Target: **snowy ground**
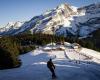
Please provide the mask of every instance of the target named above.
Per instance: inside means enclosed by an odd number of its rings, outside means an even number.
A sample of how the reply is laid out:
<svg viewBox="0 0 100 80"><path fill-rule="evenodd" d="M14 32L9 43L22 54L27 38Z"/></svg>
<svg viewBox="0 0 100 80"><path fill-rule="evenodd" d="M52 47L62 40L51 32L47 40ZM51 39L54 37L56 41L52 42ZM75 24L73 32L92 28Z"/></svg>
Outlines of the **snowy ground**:
<svg viewBox="0 0 100 80"><path fill-rule="evenodd" d="M100 80L100 65L95 63L96 62L100 63L98 62L100 61L99 59L100 57L96 57L99 56L100 56L100 53L99 52L92 51L88 49L84 48L83 47L81 51L79 52L81 53L74 51L76 50L72 49L65 48L65 50L63 51L58 50L52 51L53 50L49 51L44 51L42 47L39 49L37 49L26 54L20 56L20 57L22 61L22 66L19 68L4 70L0 70L0 80L52 80L51 78L51 74L46 65L46 62L51 58L52 58L54 63L56 67L55 71L58 78L56 79L59 80L81 80L79 79L84 80ZM95 56L91 54L93 52L94 54L97 53L97 55L95 55ZM90 56L89 53L92 55L92 58L87 57ZM86 51L88 55L86 57L85 52ZM80 65L78 61L80 60Z"/></svg>

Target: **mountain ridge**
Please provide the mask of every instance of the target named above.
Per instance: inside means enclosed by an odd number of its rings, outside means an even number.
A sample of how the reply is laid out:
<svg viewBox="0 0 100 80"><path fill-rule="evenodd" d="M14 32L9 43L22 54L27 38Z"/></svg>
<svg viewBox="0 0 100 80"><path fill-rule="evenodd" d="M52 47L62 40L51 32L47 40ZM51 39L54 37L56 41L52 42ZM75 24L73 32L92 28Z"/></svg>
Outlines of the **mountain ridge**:
<svg viewBox="0 0 100 80"><path fill-rule="evenodd" d="M9 30L5 32L6 31L1 31L3 29L0 29L0 36L1 35L13 35L17 34L22 33L29 30L30 31L32 32L30 33L38 33L51 34L55 33L57 35L64 35L65 37L69 35L76 36L85 37L86 35L86 37L90 35L90 33L91 33L99 28L100 24L99 22L100 20L100 3L96 3L98 4L93 4L79 8L77 8L68 4L62 4L51 10L45 12L45 13L38 16L33 17L32 19L27 22L25 22L20 26L16 30L16 28L11 31L12 30ZM54 32L53 33L52 28L54 28Z"/></svg>

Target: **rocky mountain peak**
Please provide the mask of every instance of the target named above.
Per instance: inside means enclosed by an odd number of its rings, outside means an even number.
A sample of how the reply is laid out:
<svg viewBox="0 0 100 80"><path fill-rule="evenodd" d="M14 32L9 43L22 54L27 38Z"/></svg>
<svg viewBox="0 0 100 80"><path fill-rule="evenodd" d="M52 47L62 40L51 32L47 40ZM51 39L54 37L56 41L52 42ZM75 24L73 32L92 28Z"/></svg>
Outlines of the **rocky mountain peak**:
<svg viewBox="0 0 100 80"><path fill-rule="evenodd" d="M59 9L64 10L68 12L73 12L77 11L77 8L66 3L60 5L56 8L59 10Z"/></svg>
<svg viewBox="0 0 100 80"><path fill-rule="evenodd" d="M7 35L8 34L10 33L12 35L18 34L29 30L32 32L30 33L37 33L39 32L47 34L52 34L53 32L52 33L52 28L53 26L55 30L55 34L60 35L68 36L70 35L75 36L79 35L77 36L83 36L81 37L87 36L94 31L98 29L100 25L99 20L100 22L100 5L99 3L97 4L93 4L79 8L78 9L75 7L68 4L62 4L51 10L47 11L44 13L40 15L34 17L28 21L24 23L19 22L13 23L8 23L8 25L10 25L9 29L7 29L5 28L0 30L1 34L4 34L6 30ZM13 26L13 27L10 26L14 25Z"/></svg>

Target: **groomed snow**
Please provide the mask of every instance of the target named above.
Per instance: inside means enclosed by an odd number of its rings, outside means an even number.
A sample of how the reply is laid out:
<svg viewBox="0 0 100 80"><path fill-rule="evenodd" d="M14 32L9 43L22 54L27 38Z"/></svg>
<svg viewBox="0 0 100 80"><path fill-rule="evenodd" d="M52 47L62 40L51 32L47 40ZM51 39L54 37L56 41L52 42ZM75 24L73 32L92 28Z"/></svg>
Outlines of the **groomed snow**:
<svg viewBox="0 0 100 80"><path fill-rule="evenodd" d="M86 56L85 56L81 54L80 55L78 51L77 53L74 49L68 49L70 48L66 47L65 46L65 50L51 50L53 49L50 47L49 49L51 49L50 51L45 51L44 48L47 50L49 46L46 48L46 46L45 46L30 52L26 54L20 56L20 58L22 61L22 66L19 68L4 70L0 70L0 80L51 80L51 74L46 65L46 62L51 58L52 58L54 63L56 67L55 71L58 78L56 79L59 80L81 80L79 79L84 80L100 80L100 65L93 62L88 62L91 60L86 59ZM83 48L81 52L83 52L88 54L90 53L91 55L91 50L84 48ZM68 45L69 47L70 43L66 43L66 46ZM94 54L98 52L95 51L92 51ZM80 59L80 65L78 62ZM85 59L87 60L85 62L84 58ZM98 54L99 56L99 53Z"/></svg>

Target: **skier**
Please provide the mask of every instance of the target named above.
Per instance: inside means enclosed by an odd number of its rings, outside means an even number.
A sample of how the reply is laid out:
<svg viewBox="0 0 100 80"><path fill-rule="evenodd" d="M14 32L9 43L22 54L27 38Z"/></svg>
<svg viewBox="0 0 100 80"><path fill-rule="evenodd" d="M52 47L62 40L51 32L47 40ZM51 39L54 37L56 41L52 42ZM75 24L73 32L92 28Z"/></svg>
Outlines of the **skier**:
<svg viewBox="0 0 100 80"><path fill-rule="evenodd" d="M52 77L53 79L56 78L55 71L54 72L55 67L52 61L52 59L49 59L48 63L47 61L47 66L51 72L52 73Z"/></svg>

